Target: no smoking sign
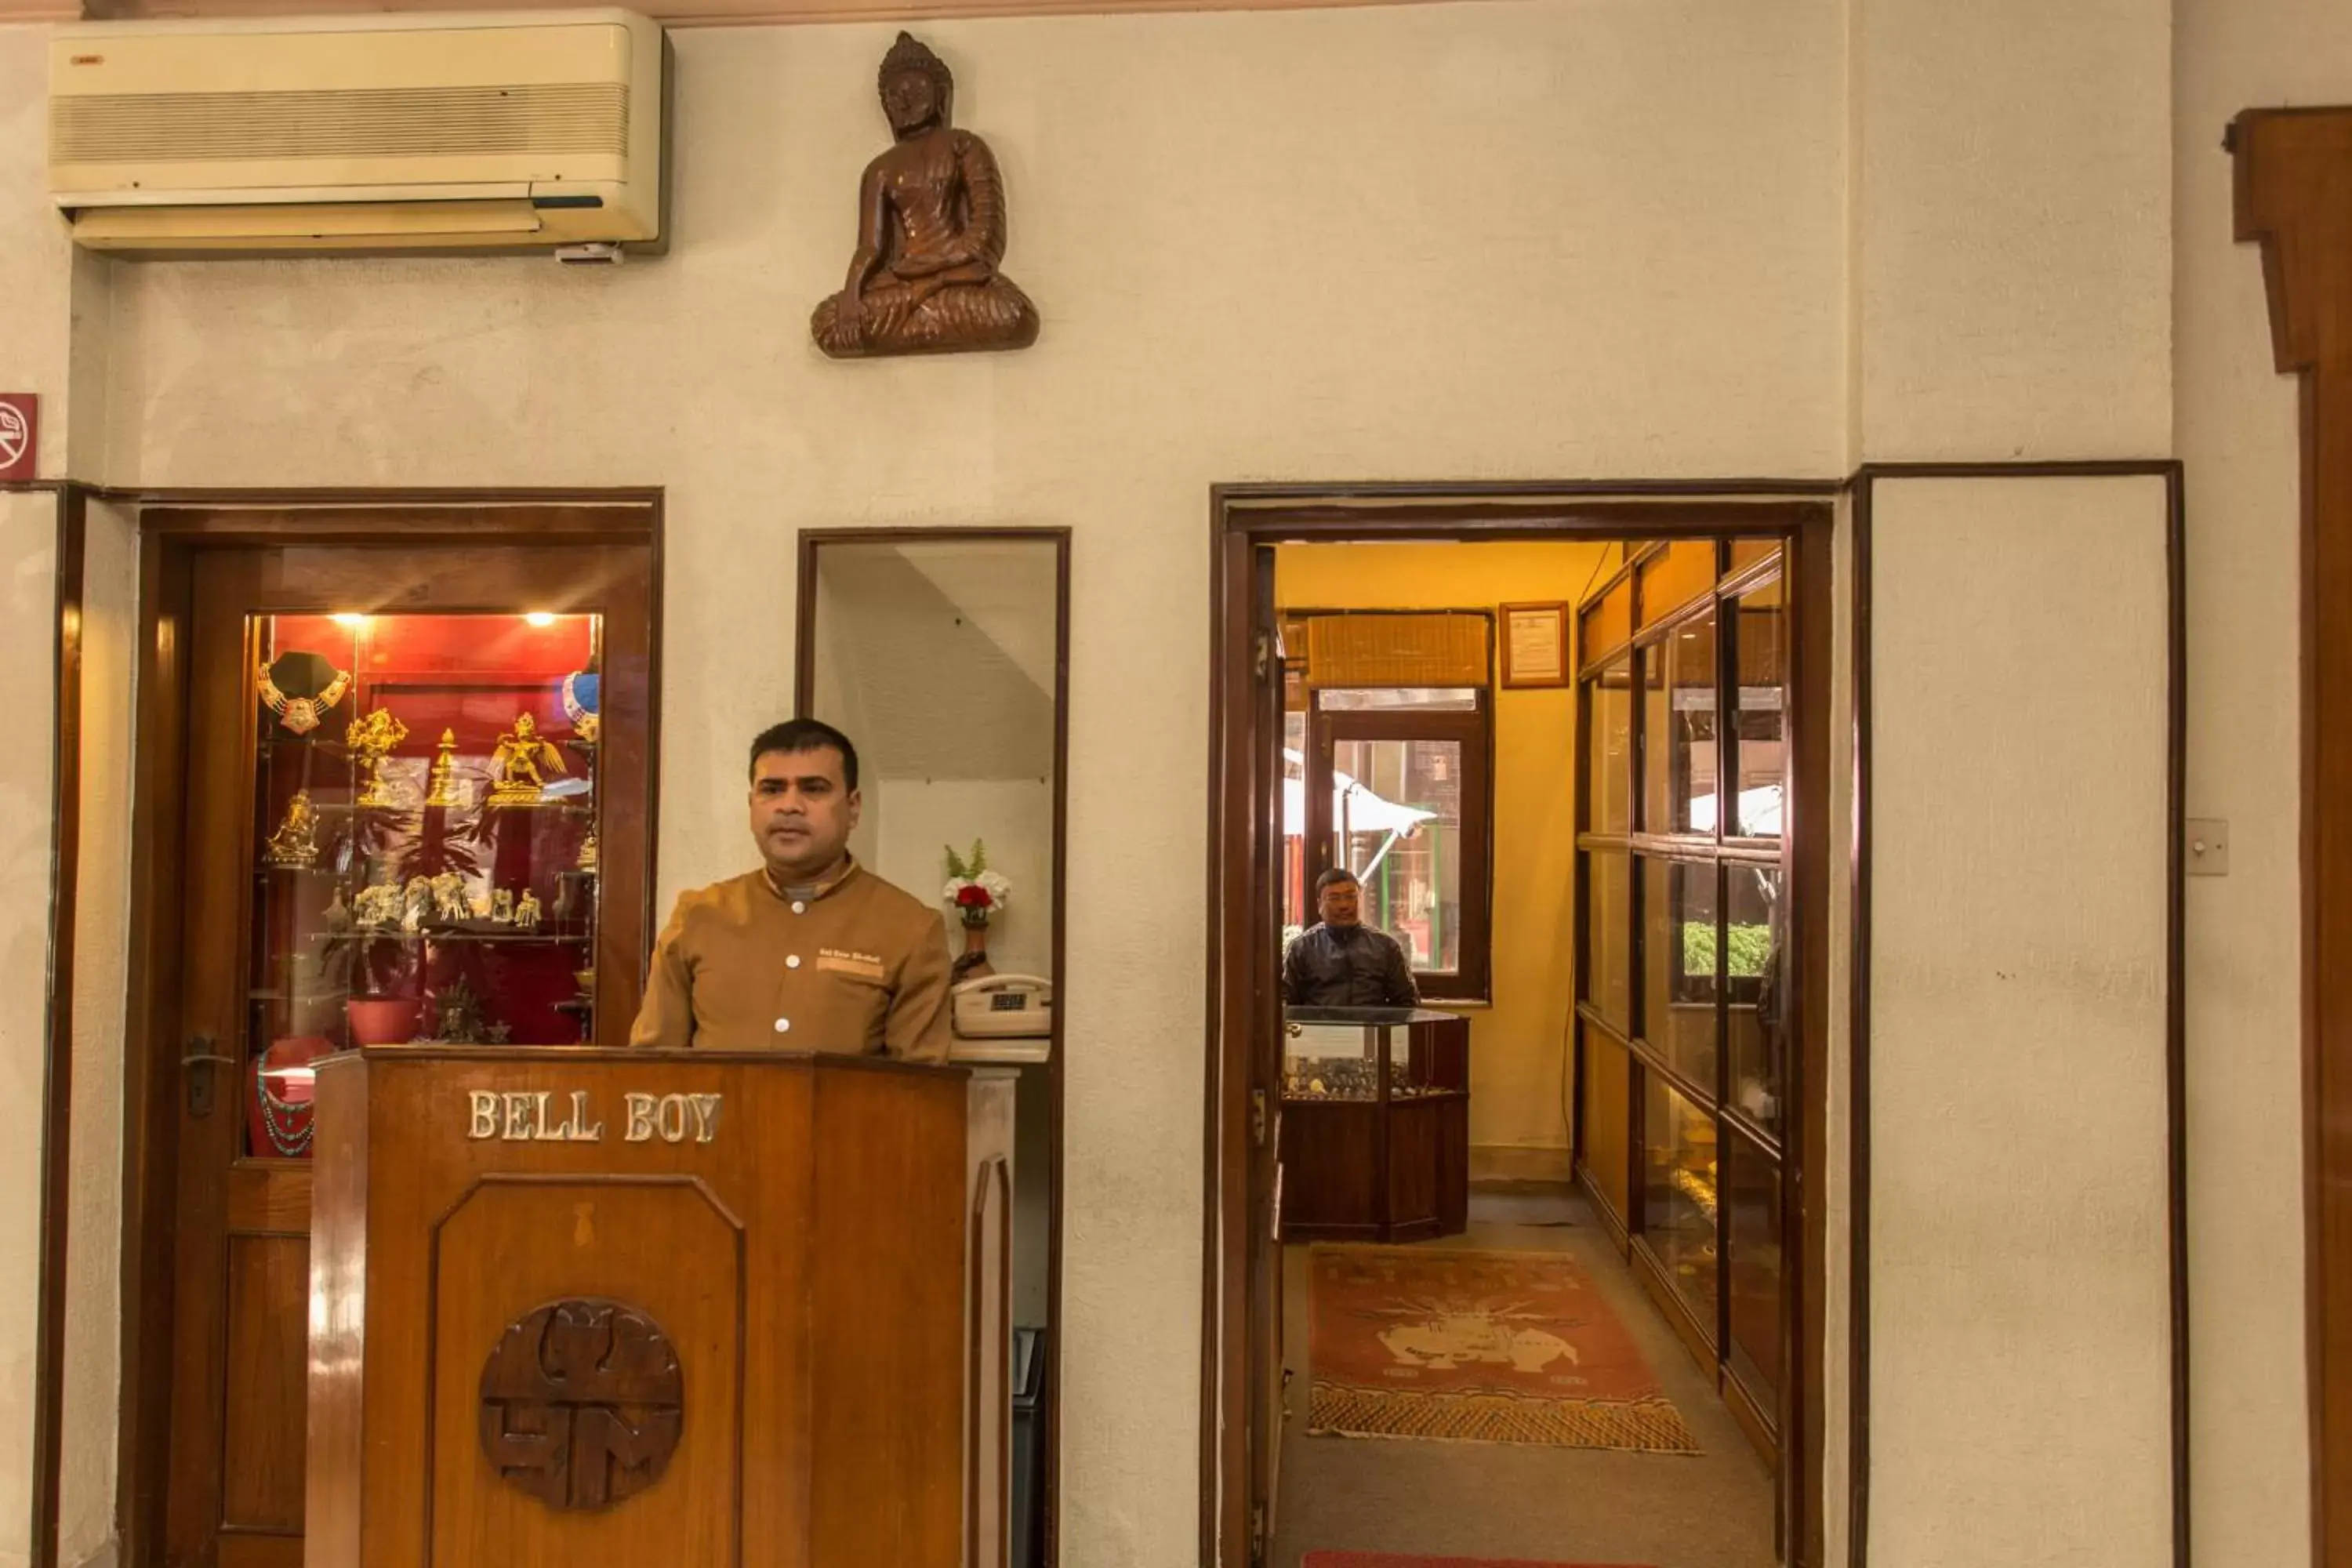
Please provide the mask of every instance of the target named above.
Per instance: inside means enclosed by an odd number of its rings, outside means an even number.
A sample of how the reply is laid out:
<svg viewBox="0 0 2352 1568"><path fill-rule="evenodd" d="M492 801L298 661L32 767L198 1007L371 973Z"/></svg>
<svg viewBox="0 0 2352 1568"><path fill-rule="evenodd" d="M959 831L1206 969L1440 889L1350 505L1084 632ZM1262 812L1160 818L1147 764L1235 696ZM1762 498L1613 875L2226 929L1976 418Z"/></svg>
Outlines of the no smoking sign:
<svg viewBox="0 0 2352 1568"><path fill-rule="evenodd" d="M0 394L0 482L29 480L37 478L37 395L30 394Z"/></svg>

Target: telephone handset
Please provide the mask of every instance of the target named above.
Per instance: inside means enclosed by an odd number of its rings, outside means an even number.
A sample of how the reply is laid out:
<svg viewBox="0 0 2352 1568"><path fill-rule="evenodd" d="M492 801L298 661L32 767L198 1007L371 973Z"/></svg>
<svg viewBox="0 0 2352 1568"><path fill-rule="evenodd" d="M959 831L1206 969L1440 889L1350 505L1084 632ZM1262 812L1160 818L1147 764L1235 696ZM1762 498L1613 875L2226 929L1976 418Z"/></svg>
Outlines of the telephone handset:
<svg viewBox="0 0 2352 1568"><path fill-rule="evenodd" d="M951 991L952 1026L956 1035L968 1038L1042 1038L1050 1036L1053 987L1050 980L1037 976L1008 973L990 975L956 984Z"/></svg>

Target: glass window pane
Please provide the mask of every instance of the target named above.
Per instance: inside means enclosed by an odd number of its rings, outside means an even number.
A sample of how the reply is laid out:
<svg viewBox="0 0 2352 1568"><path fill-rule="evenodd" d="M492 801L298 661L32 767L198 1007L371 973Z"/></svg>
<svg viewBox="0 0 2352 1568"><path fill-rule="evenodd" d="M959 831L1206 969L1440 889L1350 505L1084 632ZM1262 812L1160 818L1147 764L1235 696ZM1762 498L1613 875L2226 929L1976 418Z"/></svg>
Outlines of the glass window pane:
<svg viewBox="0 0 2352 1568"><path fill-rule="evenodd" d="M1579 634L1579 657L1588 658L1622 646L1633 636L1633 581L1629 575L1612 588L1600 599L1587 604L1580 613Z"/></svg>
<svg viewBox="0 0 2352 1568"><path fill-rule="evenodd" d="M1761 1127L1777 1134L1781 1127L1787 1033L1786 984L1781 972L1784 923L1781 895L1784 879L1780 867L1732 863L1726 868L1727 1026L1730 1040L1730 1103Z"/></svg>
<svg viewBox="0 0 2352 1568"><path fill-rule="evenodd" d="M1460 963L1460 907L1462 745L1454 741L1340 740L1334 742L1333 860L1359 877L1364 890L1363 920L1399 941L1414 972L1456 973Z"/></svg>
<svg viewBox="0 0 2352 1568"><path fill-rule="evenodd" d="M1711 1094L1716 1082L1717 1043L1716 868L1712 865L1645 858L1643 862L1644 879L1644 972L1643 1037L1682 1074Z"/></svg>
<svg viewBox="0 0 2352 1568"><path fill-rule="evenodd" d="M1643 689L1643 830L1655 835L1715 834L1717 823L1717 760L1715 625L1712 611L1674 628L1664 641L1641 651Z"/></svg>
<svg viewBox="0 0 2352 1568"><path fill-rule="evenodd" d="M1612 661L1587 687L1590 708L1590 749L1586 786L1590 793L1589 832L1622 836L1631 830L1631 788L1632 664L1629 657Z"/></svg>
<svg viewBox="0 0 2352 1568"><path fill-rule="evenodd" d="M1586 853L1588 960L1583 994L1603 1018L1622 1033L1632 1033L1630 971L1632 927L1630 857L1621 852L1601 850Z"/></svg>
<svg viewBox="0 0 2352 1568"><path fill-rule="evenodd" d="M1730 1360L1736 1373L1769 1411L1772 1408L1781 1379L1780 1323L1782 1257L1780 1173L1777 1162L1735 1131L1727 1135L1728 1253Z"/></svg>
<svg viewBox="0 0 2352 1568"><path fill-rule="evenodd" d="M1284 946L1314 920L1306 871L1307 800L1305 780L1307 717L1303 711L1287 711L1285 716L1282 781L1284 847L1283 895Z"/></svg>
<svg viewBox="0 0 2352 1568"><path fill-rule="evenodd" d="M1715 618L1711 612L1676 627L1669 636L1665 722L1657 733L1664 740L1664 786L1667 806L1663 826L1653 826L1651 832L1713 835L1717 827L1717 688Z"/></svg>
<svg viewBox="0 0 2352 1568"><path fill-rule="evenodd" d="M1778 552L1780 543L1777 540L1748 538L1731 541L1729 572L1736 574L1768 559Z"/></svg>
<svg viewBox="0 0 2352 1568"><path fill-rule="evenodd" d="M1787 615L1781 581L1777 578L1742 595L1736 601L1738 679L1735 689L1734 731L1738 784L1734 821L1728 830L1745 837L1778 837L1781 834L1785 775L1785 697L1789 654Z"/></svg>
<svg viewBox="0 0 2352 1568"><path fill-rule="evenodd" d="M430 1037L469 1043L572 1044L590 1037L596 900L594 834L599 626L593 615L393 615L256 616L249 630L260 670L253 828L257 855L253 898L248 1149L257 1157L299 1157L309 1151L310 1062L330 1048Z"/></svg>
<svg viewBox="0 0 2352 1568"><path fill-rule="evenodd" d="M1717 549L1713 540L1675 542L1649 558L1637 569L1641 583L1640 625L1652 626L1715 588L1717 581Z"/></svg>
<svg viewBox="0 0 2352 1568"><path fill-rule="evenodd" d="M1364 1025L1291 1022L1285 1025L1284 1093L1286 1100L1370 1100L1376 1099L1380 1030Z"/></svg>
<svg viewBox="0 0 2352 1568"><path fill-rule="evenodd" d="M1647 1244L1671 1281L1693 1310L1710 1342L1715 1336L1718 1292L1717 1270L1717 1163L1715 1123L1707 1116L1652 1073L1644 1074L1643 1225Z"/></svg>
<svg viewBox="0 0 2352 1568"><path fill-rule="evenodd" d="M1479 691L1474 688L1434 688L1381 687L1322 689L1315 693L1318 707L1326 711L1381 711L1402 710L1440 711L1475 711Z"/></svg>
<svg viewBox="0 0 2352 1568"><path fill-rule="evenodd" d="M1601 1190L1620 1225L1627 1223L1632 1214L1629 1199L1629 1142L1633 1108L1630 1101L1630 1057L1622 1046L1588 1022L1580 1021L1578 1027L1583 1043L1583 1069L1579 1088L1582 1109L1580 1160L1587 1173Z"/></svg>

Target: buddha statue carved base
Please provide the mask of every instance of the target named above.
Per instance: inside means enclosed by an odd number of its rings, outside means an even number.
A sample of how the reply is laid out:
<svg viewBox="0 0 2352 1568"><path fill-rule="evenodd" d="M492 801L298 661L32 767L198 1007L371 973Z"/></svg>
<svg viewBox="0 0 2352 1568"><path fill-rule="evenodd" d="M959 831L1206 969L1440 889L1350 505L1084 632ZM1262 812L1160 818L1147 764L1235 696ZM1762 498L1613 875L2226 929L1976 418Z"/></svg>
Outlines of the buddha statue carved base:
<svg viewBox="0 0 2352 1568"><path fill-rule="evenodd" d="M858 240L843 290L818 305L810 323L815 342L828 355L840 358L1022 348L1034 342L1040 325L1035 307L999 268L1008 240L1003 178L984 141L950 124L951 73L931 50L902 31L882 64L877 85L896 143L868 164L860 184Z"/></svg>

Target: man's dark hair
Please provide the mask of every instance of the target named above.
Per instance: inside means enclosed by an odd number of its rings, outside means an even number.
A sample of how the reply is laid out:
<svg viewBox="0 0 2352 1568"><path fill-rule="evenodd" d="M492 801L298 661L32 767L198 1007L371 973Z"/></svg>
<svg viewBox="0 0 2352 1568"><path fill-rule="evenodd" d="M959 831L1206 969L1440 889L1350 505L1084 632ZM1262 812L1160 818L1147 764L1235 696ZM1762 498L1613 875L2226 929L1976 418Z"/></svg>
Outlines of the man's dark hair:
<svg viewBox="0 0 2352 1568"><path fill-rule="evenodd" d="M835 750L842 759L844 788L854 791L858 787L859 768L857 752L848 738L837 729L814 719L797 718L771 726L752 740L746 771L756 779L758 759L765 754L803 752L827 748Z"/></svg>
<svg viewBox="0 0 2352 1568"><path fill-rule="evenodd" d="M1360 886L1359 879L1345 868L1332 868L1320 874L1314 884L1314 894L1318 900L1328 888L1341 884Z"/></svg>

